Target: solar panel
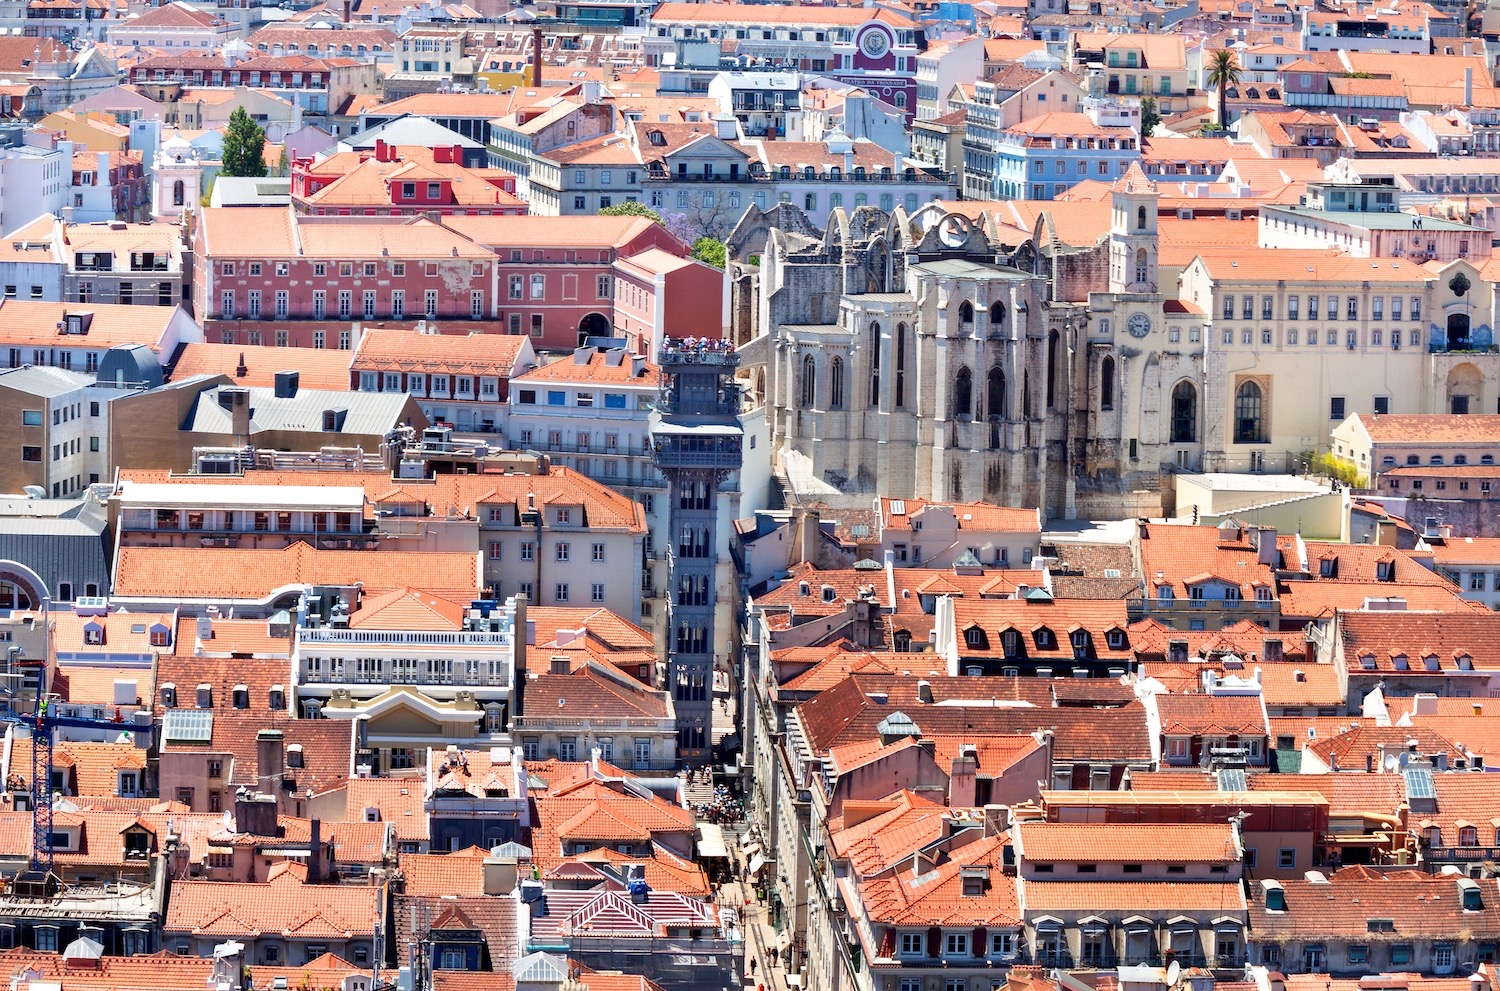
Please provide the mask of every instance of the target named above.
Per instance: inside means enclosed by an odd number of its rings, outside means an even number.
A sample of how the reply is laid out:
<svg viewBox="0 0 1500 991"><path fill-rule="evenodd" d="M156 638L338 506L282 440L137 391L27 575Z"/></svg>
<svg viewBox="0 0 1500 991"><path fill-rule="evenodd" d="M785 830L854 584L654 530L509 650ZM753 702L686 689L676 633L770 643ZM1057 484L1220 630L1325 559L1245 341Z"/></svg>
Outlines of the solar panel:
<svg viewBox="0 0 1500 991"><path fill-rule="evenodd" d="M210 742L212 735L212 712L208 710L188 709L173 709L166 713L163 722L163 740L167 742Z"/></svg>
<svg viewBox="0 0 1500 991"><path fill-rule="evenodd" d="M1218 791L1227 792L1248 791L1248 786L1246 770L1237 768L1227 768L1218 770Z"/></svg>
<svg viewBox="0 0 1500 991"><path fill-rule="evenodd" d="M1435 798L1435 792L1432 773L1428 768L1408 768L1404 773L1406 784L1407 795L1409 799L1428 799Z"/></svg>

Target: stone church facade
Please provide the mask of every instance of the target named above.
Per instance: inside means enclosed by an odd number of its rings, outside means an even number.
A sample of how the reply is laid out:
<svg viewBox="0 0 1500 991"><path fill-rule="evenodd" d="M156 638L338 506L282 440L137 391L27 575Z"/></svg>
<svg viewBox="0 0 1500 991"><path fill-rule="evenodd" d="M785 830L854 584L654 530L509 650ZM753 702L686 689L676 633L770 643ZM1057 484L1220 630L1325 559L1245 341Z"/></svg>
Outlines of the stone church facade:
<svg viewBox="0 0 1500 991"><path fill-rule="evenodd" d="M1116 185L1117 230L1101 245L1080 251L1052 239L1043 218L1032 238L932 205L912 215L865 207L833 217L825 231L813 230L793 207L748 214L729 242L735 255L730 310L748 386L765 406L773 450L798 498L864 503L871 494L1042 507L1053 518L1103 512L1113 516L1160 510L1156 432L1121 447L1125 417L1158 409L1163 380L1179 372L1100 336L1116 323L1124 335L1138 311L1159 327L1163 306L1155 285L1155 194L1143 176L1130 175ZM1102 297L1117 298L1124 309L1101 311ZM1131 229L1142 218L1148 229Z"/></svg>

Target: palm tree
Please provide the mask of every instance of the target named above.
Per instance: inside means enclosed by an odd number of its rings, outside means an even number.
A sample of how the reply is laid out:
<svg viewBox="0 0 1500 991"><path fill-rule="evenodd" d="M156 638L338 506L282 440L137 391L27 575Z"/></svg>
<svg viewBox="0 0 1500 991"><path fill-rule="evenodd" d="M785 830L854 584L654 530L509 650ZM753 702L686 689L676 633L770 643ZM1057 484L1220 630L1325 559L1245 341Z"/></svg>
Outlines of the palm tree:
<svg viewBox="0 0 1500 991"><path fill-rule="evenodd" d="M1220 130L1227 129L1227 117L1226 92L1227 88L1238 83L1241 77L1241 69L1234 51L1226 48L1214 52L1206 76L1206 83L1216 88L1218 99L1218 114Z"/></svg>

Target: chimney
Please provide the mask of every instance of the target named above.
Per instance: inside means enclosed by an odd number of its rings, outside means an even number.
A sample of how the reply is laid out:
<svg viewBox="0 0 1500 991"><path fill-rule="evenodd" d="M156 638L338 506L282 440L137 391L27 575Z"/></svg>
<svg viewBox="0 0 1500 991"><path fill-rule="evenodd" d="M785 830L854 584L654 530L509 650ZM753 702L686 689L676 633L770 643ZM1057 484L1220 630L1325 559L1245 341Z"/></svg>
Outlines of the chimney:
<svg viewBox="0 0 1500 991"><path fill-rule="evenodd" d="M949 786L949 799L948 803L950 808L972 808L975 804L977 785L977 761L966 752L962 756L955 758L952 763Z"/></svg>
<svg viewBox="0 0 1500 991"><path fill-rule="evenodd" d="M1464 71L1464 103L1465 107L1471 107L1473 104L1473 71L1472 67L1466 67ZM1465 54L1469 54L1467 50L1469 46L1465 45Z"/></svg>
<svg viewBox="0 0 1500 991"><path fill-rule="evenodd" d="M245 355L242 351L239 356L239 360L235 370L235 378L242 379L248 375L248 368L245 359Z"/></svg>
<svg viewBox="0 0 1500 991"><path fill-rule="evenodd" d="M310 884L319 883L321 879L323 863L323 855L321 837L321 818L313 818L310 822L310 853L307 864L306 882Z"/></svg>
<svg viewBox="0 0 1500 991"><path fill-rule="evenodd" d="M524 697L527 678L527 650L532 634L526 618L527 600L525 596L515 596L514 601L514 622L512 639L514 691L513 706L513 720L519 720L524 714Z"/></svg>
<svg viewBox="0 0 1500 991"><path fill-rule="evenodd" d="M284 732L278 729L263 729L258 731L256 738L257 762L257 790L271 792L279 786L284 770Z"/></svg>
<svg viewBox="0 0 1500 991"><path fill-rule="evenodd" d="M387 145L384 139L377 137L374 148L374 157L377 162L386 162Z"/></svg>
<svg viewBox="0 0 1500 991"><path fill-rule="evenodd" d="M917 692L919 701L926 704L933 704L933 697L931 685L927 680L919 680L917 684Z"/></svg>
<svg viewBox="0 0 1500 991"><path fill-rule="evenodd" d="M234 814L236 828L239 833L267 837L276 837L278 830L276 796L247 791L235 797Z"/></svg>
<svg viewBox="0 0 1500 991"><path fill-rule="evenodd" d="M350 23L352 19L352 0L344 0L342 21L346 24Z"/></svg>
<svg viewBox="0 0 1500 991"><path fill-rule="evenodd" d="M196 635L199 640L206 641L213 639L212 617L205 615L197 617L196 624Z"/></svg>
<svg viewBox="0 0 1500 991"><path fill-rule="evenodd" d="M539 88L543 82L543 61L544 57L543 36L543 29L539 25L533 29L533 49L532 53L533 71L532 85Z"/></svg>
<svg viewBox="0 0 1500 991"><path fill-rule="evenodd" d="M492 857L485 857L482 866L482 893L487 896L497 897L509 895L516 887L518 880L518 864L514 857Z"/></svg>

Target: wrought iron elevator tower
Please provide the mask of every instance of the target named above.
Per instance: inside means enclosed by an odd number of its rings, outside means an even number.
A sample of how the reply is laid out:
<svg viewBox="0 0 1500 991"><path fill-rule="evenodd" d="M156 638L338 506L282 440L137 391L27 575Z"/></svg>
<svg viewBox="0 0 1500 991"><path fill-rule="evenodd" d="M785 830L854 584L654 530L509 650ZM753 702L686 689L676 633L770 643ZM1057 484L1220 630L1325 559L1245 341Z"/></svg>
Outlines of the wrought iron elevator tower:
<svg viewBox="0 0 1500 991"><path fill-rule="evenodd" d="M725 345L667 339L657 353L662 378L658 404L649 421L654 464L667 480L670 528L666 535L668 596L667 679L674 699L678 731L678 758L681 763L704 764L711 758L714 677L719 632L715 628L719 558L721 498L736 485L743 458L738 389L733 380L739 357Z"/></svg>

